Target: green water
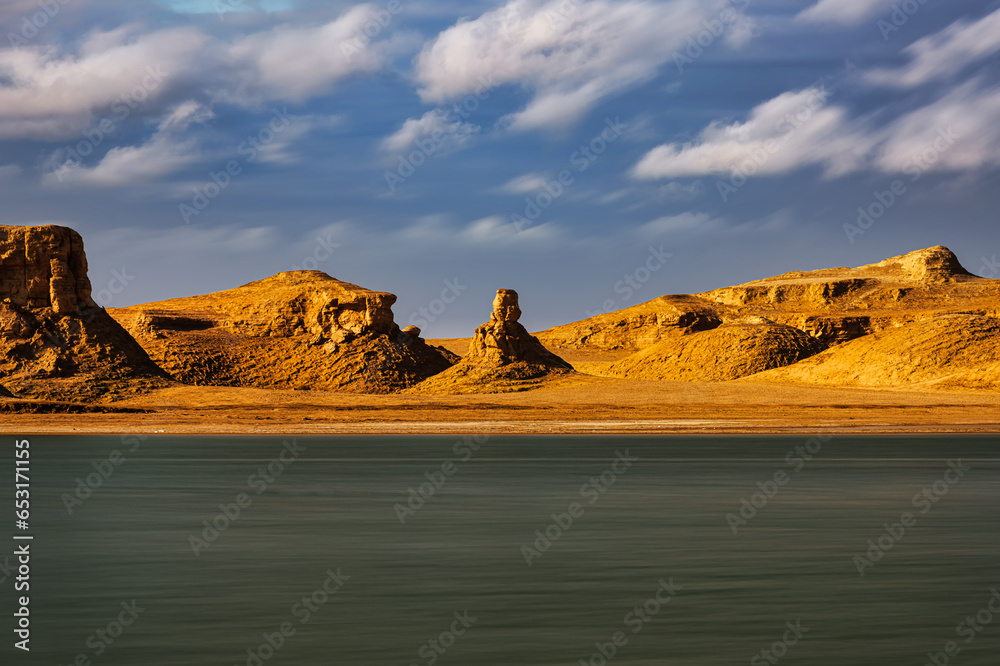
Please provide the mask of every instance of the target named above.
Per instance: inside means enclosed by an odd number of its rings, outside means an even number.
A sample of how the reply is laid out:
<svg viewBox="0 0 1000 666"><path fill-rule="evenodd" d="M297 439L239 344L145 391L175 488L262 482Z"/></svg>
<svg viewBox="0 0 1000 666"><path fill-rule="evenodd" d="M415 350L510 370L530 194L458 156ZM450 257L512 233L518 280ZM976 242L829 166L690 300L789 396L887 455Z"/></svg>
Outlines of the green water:
<svg viewBox="0 0 1000 666"><path fill-rule="evenodd" d="M947 662L969 666L1000 664L1000 617L957 634L958 623L988 607L993 587L1000 589L1000 440L995 437L833 437L808 461L794 453L809 437L490 437L476 450L460 437L298 438L279 475L251 476L283 452L282 437L156 437L141 441L109 437L30 437L31 517L28 531L14 529L14 437L4 436L4 556L12 559L16 535L30 534L30 654L14 649L15 580L8 575L0 586L0 605L7 620L1 664L91 664L155 665L264 664L329 665L569 665L579 664L664 665L780 664L923 665L950 640L961 650ZM729 523L756 491L759 481L774 495L733 533ZM211 521L246 492L240 514L208 542L203 521ZM444 483L412 513L400 509L427 474ZM879 536L894 545L860 575L857 560ZM905 511L913 516L898 542L886 536L884 524L899 522ZM87 498L70 500L89 473L101 483ZM122 456L106 480L95 469L117 449ZM283 625L288 633L275 651L263 641ZM926 486L937 501L913 499ZM947 463L961 460L961 477ZM547 528L555 539L537 540Z"/></svg>

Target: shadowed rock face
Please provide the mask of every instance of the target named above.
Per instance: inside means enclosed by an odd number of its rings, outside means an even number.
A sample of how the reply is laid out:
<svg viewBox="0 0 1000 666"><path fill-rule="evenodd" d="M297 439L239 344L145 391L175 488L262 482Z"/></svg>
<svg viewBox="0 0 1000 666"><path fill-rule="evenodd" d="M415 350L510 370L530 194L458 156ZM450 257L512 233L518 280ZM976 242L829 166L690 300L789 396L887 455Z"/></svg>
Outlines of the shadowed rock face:
<svg viewBox="0 0 1000 666"><path fill-rule="evenodd" d="M418 385L413 391L424 393L483 393L520 391L535 387L548 376L572 372L571 365L548 350L517 321L521 316L517 291L500 288L494 300L490 321L477 328L466 356L452 368Z"/></svg>
<svg viewBox="0 0 1000 666"><path fill-rule="evenodd" d="M499 289L493 303L493 312L489 321L476 329L467 358L481 365L499 367L520 362L545 367L571 369L570 365L549 351L518 322L521 312L518 303L518 295L514 290Z"/></svg>
<svg viewBox="0 0 1000 666"><path fill-rule="evenodd" d="M0 301L9 299L12 305L34 309L50 308L57 314L76 313L82 307L96 307L91 298L91 286L87 274L88 267L81 236L70 228L51 225L30 227L0 226Z"/></svg>
<svg viewBox="0 0 1000 666"><path fill-rule="evenodd" d="M393 294L365 289L314 270L285 272L226 291L111 310L111 314L136 337L158 364L180 381L190 384L268 388L336 390L365 393L390 393L410 386L451 366L450 354L426 344L415 326L401 331L394 321L391 307L397 298Z"/></svg>
<svg viewBox="0 0 1000 666"><path fill-rule="evenodd" d="M755 315L805 332L825 345L840 344L869 334L902 326L922 319L929 315L971 311L995 312L1000 282L972 276L947 247L935 246L861 266L792 272L699 294L663 296L642 304L543 331L536 335L554 349L639 351L679 332L688 333L707 330Z"/></svg>
<svg viewBox="0 0 1000 666"><path fill-rule="evenodd" d="M20 396L67 400L124 396L165 384L166 375L153 363L139 345L91 299L91 290L82 238L78 233L66 227L47 225L31 227L0 226L0 380Z"/></svg>
<svg viewBox="0 0 1000 666"><path fill-rule="evenodd" d="M710 330L688 334L678 333L667 338L610 366L606 375L637 379L679 381L729 381L760 372L789 365L822 352L826 346L801 330L751 318L739 323L725 324Z"/></svg>
<svg viewBox="0 0 1000 666"><path fill-rule="evenodd" d="M665 296L635 306L541 332L537 336L556 350L620 350L634 353L596 372L624 378L693 381L722 381L757 375L770 380L824 383L849 386L941 386L980 388L997 385L997 358L991 351L997 344L996 331L1000 330L1000 281L976 277L965 270L956 256L944 246L934 246L866 265L793 272L689 296ZM944 373L949 364L955 365L954 376L945 380ZM937 374L916 372L921 367L934 368ZM935 336L941 337L940 345L926 342ZM916 355L915 349L927 350L925 355Z"/></svg>

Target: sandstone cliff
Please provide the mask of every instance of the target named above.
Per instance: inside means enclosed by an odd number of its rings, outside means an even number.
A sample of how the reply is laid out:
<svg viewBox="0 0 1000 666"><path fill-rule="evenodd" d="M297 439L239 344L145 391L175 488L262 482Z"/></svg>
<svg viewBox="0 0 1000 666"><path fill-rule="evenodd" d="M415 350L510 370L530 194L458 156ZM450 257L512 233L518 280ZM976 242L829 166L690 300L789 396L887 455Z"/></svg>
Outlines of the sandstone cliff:
<svg viewBox="0 0 1000 666"><path fill-rule="evenodd" d="M1000 306L1000 282L971 276L948 249L938 245L861 267L795 272L693 295L664 296L635 306L542 331L535 335L550 347L573 349L639 350L678 329L690 331L711 329L726 322L756 316L802 330L826 344L835 344L916 320L927 312L943 313L970 310L997 313Z"/></svg>
<svg viewBox="0 0 1000 666"><path fill-rule="evenodd" d="M770 382L789 382L863 387L965 389L1000 390L1000 318L950 313L865 336L815 355L796 364L756 375L748 380Z"/></svg>
<svg viewBox="0 0 1000 666"><path fill-rule="evenodd" d="M521 315L517 294L514 290L499 289L495 298L490 321L477 328L467 354L456 365L418 385L413 392L426 393L485 393L519 391L535 387L549 377L572 373L572 366L548 350L518 322Z"/></svg>
<svg viewBox="0 0 1000 666"><path fill-rule="evenodd" d="M788 373L771 372L768 376L802 379L809 366L801 361L830 347L836 347L873 334L915 324L905 335L915 334L923 323L952 314L972 314L994 319L1000 315L1000 281L977 278L966 271L953 253L940 245L860 267L795 272L689 296L665 296L629 308L542 331L536 336L556 352L623 351L636 353L613 364L587 364L590 371L617 377L697 381L731 379L796 363ZM830 350L822 358L838 355L847 364L865 365L865 358ZM960 328L947 334L960 346L963 342ZM744 322L763 319L769 326L746 327ZM895 343L906 346L905 340L898 336ZM829 382L838 383L831 373Z"/></svg>
<svg viewBox="0 0 1000 666"><path fill-rule="evenodd" d="M111 314L139 341L157 363L179 381L192 384L271 388L339 390L351 392L386 393L405 388L451 366L447 354L426 344L414 326L402 331L394 322L391 307L397 298L393 294L373 291L335 279L319 271L291 271L222 292L110 310Z"/></svg>
<svg viewBox="0 0 1000 666"><path fill-rule="evenodd" d="M166 375L153 363L139 345L102 309L92 301L83 242L79 234L66 227L47 225L30 227L0 226L0 350L0 381L21 396L62 400L119 397L165 384Z"/></svg>

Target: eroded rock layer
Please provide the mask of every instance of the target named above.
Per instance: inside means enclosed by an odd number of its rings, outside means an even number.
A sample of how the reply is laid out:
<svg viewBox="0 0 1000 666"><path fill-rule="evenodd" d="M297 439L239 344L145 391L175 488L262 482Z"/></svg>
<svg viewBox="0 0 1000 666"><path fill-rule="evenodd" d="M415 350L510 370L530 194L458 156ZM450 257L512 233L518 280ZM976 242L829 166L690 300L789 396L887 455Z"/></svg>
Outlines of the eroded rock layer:
<svg viewBox="0 0 1000 666"><path fill-rule="evenodd" d="M957 313L996 319L1000 314L1000 281L976 277L964 269L954 253L938 245L861 267L796 272L689 296L669 296L537 333L538 338L553 350L637 352L598 372L619 377L677 379L698 381L747 376L747 370L758 368L757 372L791 364L798 369L809 367L800 362L813 354L879 333L904 328L912 335L928 321ZM767 321L772 328L728 328L756 320ZM960 327L945 334L960 347L965 342ZM818 343L803 345L803 335ZM789 329L798 331L793 339L788 337ZM863 357L851 362L864 365Z"/></svg>
<svg viewBox="0 0 1000 666"><path fill-rule="evenodd" d="M7 387L22 397L68 400L126 397L131 394L166 384L166 375L154 364L136 341L92 299L82 238L78 233L66 227L47 225L28 227L0 226L0 378Z"/></svg>
<svg viewBox="0 0 1000 666"><path fill-rule="evenodd" d="M808 383L844 386L898 388L975 389L1000 390L1000 318L974 315L951 314L938 316L869 335L835 347L790 366L762 373L751 378L755 381Z"/></svg>
<svg viewBox="0 0 1000 666"><path fill-rule="evenodd" d="M221 292L112 310L112 315L139 341L157 363L178 380L189 384L275 388L341 390L351 392L386 393L405 388L451 366L446 354L426 344L413 326L402 332L394 322L391 307L397 298L393 294L373 291L335 279L320 271L291 271Z"/></svg>
<svg viewBox="0 0 1000 666"><path fill-rule="evenodd" d="M725 324L713 329L689 334L678 332L610 366L606 375L636 379L678 381L727 381L795 363L823 351L826 346L801 330L769 322L748 322L735 324Z"/></svg>
<svg viewBox="0 0 1000 666"><path fill-rule="evenodd" d="M481 393L519 391L535 387L550 376L567 374L573 370L571 365L548 350L519 323L521 312L518 302L518 295L514 290L499 289L494 300L490 321L477 328L467 354L453 367L417 386L415 391L425 393Z"/></svg>

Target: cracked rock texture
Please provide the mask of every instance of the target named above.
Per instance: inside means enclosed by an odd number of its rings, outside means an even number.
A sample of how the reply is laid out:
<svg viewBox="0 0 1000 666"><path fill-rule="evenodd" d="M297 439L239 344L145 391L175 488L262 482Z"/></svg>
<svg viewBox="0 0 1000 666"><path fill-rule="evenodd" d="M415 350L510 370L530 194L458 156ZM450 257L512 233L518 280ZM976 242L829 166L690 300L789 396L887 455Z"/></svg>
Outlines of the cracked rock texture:
<svg viewBox="0 0 1000 666"><path fill-rule="evenodd" d="M419 385L413 391L424 393L485 393L518 391L536 387L547 379L572 372L572 366L548 350L519 323L521 313L516 290L499 289L493 302L493 310L490 320L476 329L467 353L455 366Z"/></svg>
<svg viewBox="0 0 1000 666"><path fill-rule="evenodd" d="M0 226L0 350L0 382L20 397L68 400L116 399L167 384L166 376L131 337L101 308L92 301L83 242L78 233L66 227L46 225L25 227Z"/></svg>
<svg viewBox="0 0 1000 666"><path fill-rule="evenodd" d="M587 372L624 378L693 381L720 381L752 376L761 380L803 382L849 386L981 388L1000 383L993 355L1000 342L1000 281L972 276L948 248L935 246L861 266L795 272L693 295L666 295L638 305L543 331L536 336L557 353L613 352L625 356L613 362L587 364ZM916 364L910 350L921 350Z"/></svg>
<svg viewBox="0 0 1000 666"><path fill-rule="evenodd" d="M190 384L268 388L337 390L364 393L391 393L410 386L451 366L450 354L425 343L415 326L402 330L394 323L392 308L396 295L370 290L333 278L319 270L287 271L231 290L111 310L111 314L139 341L157 363L179 381Z"/></svg>

